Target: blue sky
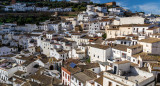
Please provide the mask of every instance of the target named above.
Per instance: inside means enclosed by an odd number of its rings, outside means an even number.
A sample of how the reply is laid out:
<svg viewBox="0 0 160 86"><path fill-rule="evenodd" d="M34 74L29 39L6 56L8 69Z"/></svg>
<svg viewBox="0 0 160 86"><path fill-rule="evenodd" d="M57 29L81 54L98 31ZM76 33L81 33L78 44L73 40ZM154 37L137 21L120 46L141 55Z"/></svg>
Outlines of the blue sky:
<svg viewBox="0 0 160 86"><path fill-rule="evenodd" d="M122 7L126 8L132 11L143 11L147 13L149 13L160 14L160 0L92 0L93 2L100 3L112 2L113 1L117 2L117 4L118 4Z"/></svg>

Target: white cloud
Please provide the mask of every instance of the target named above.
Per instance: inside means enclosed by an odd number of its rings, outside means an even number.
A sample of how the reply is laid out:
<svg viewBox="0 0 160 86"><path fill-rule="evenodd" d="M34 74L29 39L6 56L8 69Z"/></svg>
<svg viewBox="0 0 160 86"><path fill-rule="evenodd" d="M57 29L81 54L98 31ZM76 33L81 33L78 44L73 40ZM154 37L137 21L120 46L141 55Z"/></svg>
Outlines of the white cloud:
<svg viewBox="0 0 160 86"><path fill-rule="evenodd" d="M135 9L139 9L141 11L145 11L143 12L149 13L160 14L160 7L159 9L160 3L147 3L142 5L136 5L132 7Z"/></svg>
<svg viewBox="0 0 160 86"><path fill-rule="evenodd" d="M101 3L101 1L99 0L92 0L93 3Z"/></svg>

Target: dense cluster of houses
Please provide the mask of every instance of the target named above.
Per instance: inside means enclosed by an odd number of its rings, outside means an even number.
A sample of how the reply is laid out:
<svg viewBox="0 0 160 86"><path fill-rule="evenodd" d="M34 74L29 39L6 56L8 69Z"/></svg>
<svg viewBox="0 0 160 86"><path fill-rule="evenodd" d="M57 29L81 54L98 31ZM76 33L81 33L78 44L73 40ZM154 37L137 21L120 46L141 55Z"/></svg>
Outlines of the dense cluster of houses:
<svg viewBox="0 0 160 86"><path fill-rule="evenodd" d="M27 86L36 86L40 85L47 86L56 86L60 85L69 86L151 86L160 85L160 35L159 18L154 15L136 15L129 17L125 17L124 14L127 10L119 7L117 9L115 1L110 3L106 3L106 5L113 5L113 7L111 8L96 6L92 5L88 5L86 11L80 13L75 17L61 17L61 20L46 20L45 22L41 22L39 25L33 24L26 24L23 26L19 26L14 23L5 23L0 26L0 85Z"/></svg>
<svg viewBox="0 0 160 86"><path fill-rule="evenodd" d="M4 11L9 11L18 12L18 11L22 12L31 11L44 12L71 12L72 10L72 8L71 7L67 8L50 8L46 6L47 7L37 7L34 5L32 5L24 3L14 3L16 4L12 4L9 6L5 6Z"/></svg>

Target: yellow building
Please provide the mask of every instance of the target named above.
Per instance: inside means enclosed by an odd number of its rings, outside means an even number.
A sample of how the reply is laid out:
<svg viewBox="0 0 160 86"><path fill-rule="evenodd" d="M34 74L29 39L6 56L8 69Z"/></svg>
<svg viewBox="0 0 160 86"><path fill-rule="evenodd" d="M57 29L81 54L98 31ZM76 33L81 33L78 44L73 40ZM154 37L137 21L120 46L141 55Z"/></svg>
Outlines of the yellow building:
<svg viewBox="0 0 160 86"><path fill-rule="evenodd" d="M115 25L113 26L106 26L106 30L105 31L107 35L107 40L109 38L113 38L120 37L130 34L132 34L133 30L131 25Z"/></svg>

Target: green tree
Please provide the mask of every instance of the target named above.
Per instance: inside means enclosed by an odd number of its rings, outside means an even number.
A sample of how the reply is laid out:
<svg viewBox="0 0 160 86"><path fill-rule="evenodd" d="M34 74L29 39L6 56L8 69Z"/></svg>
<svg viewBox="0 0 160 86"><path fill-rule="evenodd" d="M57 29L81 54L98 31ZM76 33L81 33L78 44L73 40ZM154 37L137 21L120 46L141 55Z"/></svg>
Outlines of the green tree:
<svg viewBox="0 0 160 86"><path fill-rule="evenodd" d="M88 63L92 62L90 61L90 57L85 61Z"/></svg>
<svg viewBox="0 0 160 86"><path fill-rule="evenodd" d="M31 18L26 18L26 23L32 23L33 21L33 19Z"/></svg>
<svg viewBox="0 0 160 86"><path fill-rule="evenodd" d="M103 39L106 39L106 33L105 33L102 35Z"/></svg>

